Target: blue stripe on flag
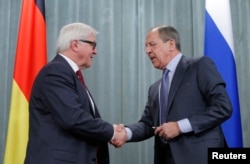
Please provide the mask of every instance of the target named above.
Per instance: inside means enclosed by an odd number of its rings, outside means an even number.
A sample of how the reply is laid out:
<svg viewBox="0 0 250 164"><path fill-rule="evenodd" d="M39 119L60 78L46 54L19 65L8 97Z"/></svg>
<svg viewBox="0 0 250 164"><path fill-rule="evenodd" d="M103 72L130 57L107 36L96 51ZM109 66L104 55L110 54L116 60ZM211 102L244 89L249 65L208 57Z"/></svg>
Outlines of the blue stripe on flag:
<svg viewBox="0 0 250 164"><path fill-rule="evenodd" d="M222 124L223 130L229 147L243 147L242 136L242 129L241 124L240 113L238 93L237 81L235 61L234 58L233 53L230 48L223 36L212 19L206 10L205 17L205 42L204 51L205 55L211 57L215 63L218 69L226 83L226 89L229 95L233 108L233 115L227 121Z"/></svg>

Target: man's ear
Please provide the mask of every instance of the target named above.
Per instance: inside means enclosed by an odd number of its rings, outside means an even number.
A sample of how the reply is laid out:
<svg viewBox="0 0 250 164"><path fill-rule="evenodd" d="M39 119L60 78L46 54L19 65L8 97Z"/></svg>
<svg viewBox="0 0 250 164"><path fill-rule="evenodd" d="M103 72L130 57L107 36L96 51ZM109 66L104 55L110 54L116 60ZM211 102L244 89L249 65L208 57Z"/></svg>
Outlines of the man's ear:
<svg viewBox="0 0 250 164"><path fill-rule="evenodd" d="M79 48L79 42L76 40L72 40L70 44L70 48L72 51L77 52Z"/></svg>
<svg viewBox="0 0 250 164"><path fill-rule="evenodd" d="M175 40L172 39L168 41L170 45L170 50L176 49L176 44Z"/></svg>

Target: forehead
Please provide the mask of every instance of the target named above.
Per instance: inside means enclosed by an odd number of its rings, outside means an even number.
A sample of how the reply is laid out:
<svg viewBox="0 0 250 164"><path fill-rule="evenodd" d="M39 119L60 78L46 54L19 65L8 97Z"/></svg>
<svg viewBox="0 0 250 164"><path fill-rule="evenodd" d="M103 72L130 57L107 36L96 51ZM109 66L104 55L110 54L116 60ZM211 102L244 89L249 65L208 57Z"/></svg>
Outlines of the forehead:
<svg viewBox="0 0 250 164"><path fill-rule="evenodd" d="M149 42L159 40L159 32L156 30L152 31L151 31L147 34L146 41L147 42Z"/></svg>
<svg viewBox="0 0 250 164"><path fill-rule="evenodd" d="M96 40L96 36L92 33L90 33L87 38L88 39L92 41L95 41Z"/></svg>

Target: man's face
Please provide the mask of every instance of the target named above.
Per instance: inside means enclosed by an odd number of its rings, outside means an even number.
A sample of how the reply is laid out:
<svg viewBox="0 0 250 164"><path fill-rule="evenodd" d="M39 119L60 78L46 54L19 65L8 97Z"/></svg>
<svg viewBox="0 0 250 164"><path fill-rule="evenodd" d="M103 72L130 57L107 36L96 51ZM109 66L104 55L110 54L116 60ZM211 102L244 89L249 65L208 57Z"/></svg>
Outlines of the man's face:
<svg viewBox="0 0 250 164"><path fill-rule="evenodd" d="M164 43L161 39L160 40L159 34L157 30L156 30L149 32L147 35L145 45L145 50L152 63L155 68L160 69L164 69L169 61L169 56L168 58L170 51L168 41Z"/></svg>
<svg viewBox="0 0 250 164"><path fill-rule="evenodd" d="M93 56L97 54L97 50L95 46L96 40L95 36L92 34L86 39L82 40L78 40L77 42L78 46L77 55L77 65L81 68L87 68L91 67L92 63Z"/></svg>

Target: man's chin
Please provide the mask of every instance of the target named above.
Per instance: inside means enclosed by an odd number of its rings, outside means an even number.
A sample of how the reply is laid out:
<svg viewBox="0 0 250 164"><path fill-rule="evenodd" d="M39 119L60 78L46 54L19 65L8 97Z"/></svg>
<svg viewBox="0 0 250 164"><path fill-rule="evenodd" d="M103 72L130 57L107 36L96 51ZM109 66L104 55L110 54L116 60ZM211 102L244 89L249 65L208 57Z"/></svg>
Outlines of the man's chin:
<svg viewBox="0 0 250 164"><path fill-rule="evenodd" d="M154 68L159 69L160 69L160 66L156 63L152 61L152 63L154 67Z"/></svg>

